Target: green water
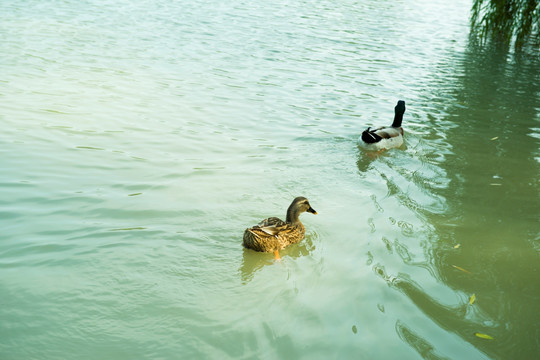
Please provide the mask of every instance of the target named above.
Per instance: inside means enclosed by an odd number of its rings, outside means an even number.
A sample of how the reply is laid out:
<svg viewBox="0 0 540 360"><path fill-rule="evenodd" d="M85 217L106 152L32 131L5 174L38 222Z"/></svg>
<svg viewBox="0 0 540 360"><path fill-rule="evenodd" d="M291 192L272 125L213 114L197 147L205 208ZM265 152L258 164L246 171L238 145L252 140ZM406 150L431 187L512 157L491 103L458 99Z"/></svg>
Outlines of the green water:
<svg viewBox="0 0 540 360"><path fill-rule="evenodd" d="M267 2L58 0L31 1L4 0L0 4L0 359L540 359L540 59L536 56L512 56L468 45L469 1L446 2L340 1ZM281 252L282 261L241 248L243 230L268 216L283 216L292 199L299 194L308 198L319 215L302 214L307 239ZM356 140L365 127L390 124L397 99L406 100L405 145L374 158L357 148ZM479 338L474 333L489 334L493 339Z"/></svg>

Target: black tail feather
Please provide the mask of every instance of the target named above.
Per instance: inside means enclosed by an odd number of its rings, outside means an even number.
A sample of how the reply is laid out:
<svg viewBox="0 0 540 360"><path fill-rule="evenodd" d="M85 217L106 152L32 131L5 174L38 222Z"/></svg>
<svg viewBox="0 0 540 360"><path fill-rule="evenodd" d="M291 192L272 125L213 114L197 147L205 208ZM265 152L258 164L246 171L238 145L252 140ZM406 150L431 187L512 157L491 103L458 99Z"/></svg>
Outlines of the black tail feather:
<svg viewBox="0 0 540 360"><path fill-rule="evenodd" d="M373 131L370 130L370 127L367 127L369 128L364 131L363 132L361 138L366 143L376 143L383 139L382 138L382 137L378 135Z"/></svg>

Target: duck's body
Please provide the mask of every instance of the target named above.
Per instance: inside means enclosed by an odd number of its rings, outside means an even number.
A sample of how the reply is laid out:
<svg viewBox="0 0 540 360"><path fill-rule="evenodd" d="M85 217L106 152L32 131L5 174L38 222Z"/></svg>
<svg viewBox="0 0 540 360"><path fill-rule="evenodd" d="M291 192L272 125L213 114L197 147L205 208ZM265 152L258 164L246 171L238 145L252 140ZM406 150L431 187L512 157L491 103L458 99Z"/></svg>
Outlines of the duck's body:
<svg viewBox="0 0 540 360"><path fill-rule="evenodd" d="M244 247L261 252L274 252L282 249L292 244L300 242L304 238L305 232L305 228L302 223L294 224L290 224L276 217L271 217L262 221L256 226L246 229L244 233L243 242Z"/></svg>
<svg viewBox="0 0 540 360"><path fill-rule="evenodd" d="M401 126L402 121L405 110L405 101L400 100L395 107L395 115L394 120L391 126L376 128L378 129L372 129L369 127L364 131L358 140L358 145L367 150L374 151L399 147L403 144L403 129Z"/></svg>
<svg viewBox="0 0 540 360"><path fill-rule="evenodd" d="M317 213L310 205L307 199L303 197L296 197L287 210L286 222L276 217L271 217L263 220L257 225L245 230L243 238L243 244L246 248L261 252L275 252L278 259L278 251L292 244L300 242L304 238L305 228L299 219L299 215L303 212L307 211L315 214Z"/></svg>

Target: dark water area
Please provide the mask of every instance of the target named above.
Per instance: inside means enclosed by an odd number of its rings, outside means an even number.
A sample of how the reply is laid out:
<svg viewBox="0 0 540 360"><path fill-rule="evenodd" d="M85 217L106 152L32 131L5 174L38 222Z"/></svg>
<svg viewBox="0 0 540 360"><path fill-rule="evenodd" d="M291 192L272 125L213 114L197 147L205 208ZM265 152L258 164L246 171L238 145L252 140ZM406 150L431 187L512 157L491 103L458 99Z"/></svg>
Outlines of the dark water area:
<svg viewBox="0 0 540 360"><path fill-rule="evenodd" d="M474 344L495 358L513 357L526 359L536 357L540 348L540 335L538 306L524 299L537 299L540 280L540 267L539 244L540 225L538 221L539 196L539 136L538 111L540 107L540 62L538 57L525 55L510 56L496 49L470 46L465 52L462 76L457 84L456 105L451 111L453 121L457 126L447 133L452 137L453 153L449 158L448 172L455 186L447 197L455 213L441 229L442 238L452 244L460 243L469 249L458 251L449 251L442 246L434 246L434 254L441 278L450 287L483 297L486 301L478 305L480 317L474 322L467 316L459 323L461 336L471 332L474 326L483 326L498 339L495 345L486 346L481 340ZM474 276L462 272L457 275L448 265L459 265L471 272ZM465 244L463 239L471 239Z"/></svg>

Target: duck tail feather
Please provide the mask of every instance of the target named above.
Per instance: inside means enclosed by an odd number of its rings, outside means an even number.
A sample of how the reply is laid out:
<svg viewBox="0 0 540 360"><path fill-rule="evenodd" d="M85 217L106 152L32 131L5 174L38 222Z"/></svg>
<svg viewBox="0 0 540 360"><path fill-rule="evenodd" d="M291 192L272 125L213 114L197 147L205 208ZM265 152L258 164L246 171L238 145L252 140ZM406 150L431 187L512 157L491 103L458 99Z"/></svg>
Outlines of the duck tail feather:
<svg viewBox="0 0 540 360"><path fill-rule="evenodd" d="M376 143L383 139L382 138L382 137L376 134L375 131L370 130L370 127L367 128L369 129L367 129L363 132L361 137L364 142L369 144L370 143Z"/></svg>

